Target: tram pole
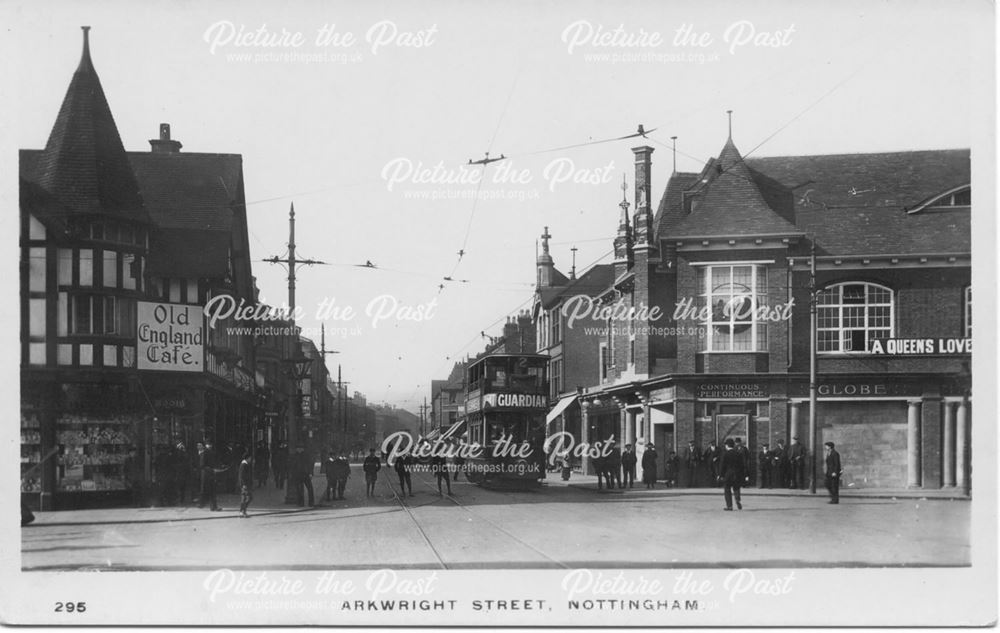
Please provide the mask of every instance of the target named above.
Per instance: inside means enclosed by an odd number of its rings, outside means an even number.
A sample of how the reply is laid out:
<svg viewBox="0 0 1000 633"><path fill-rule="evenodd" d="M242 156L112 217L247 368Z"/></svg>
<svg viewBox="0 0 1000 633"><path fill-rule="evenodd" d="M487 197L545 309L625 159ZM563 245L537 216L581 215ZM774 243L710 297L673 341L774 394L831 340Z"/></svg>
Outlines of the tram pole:
<svg viewBox="0 0 1000 633"><path fill-rule="evenodd" d="M816 262L815 243L814 238L811 242L810 273L809 289L810 295L810 377L809 400L809 433L811 474L810 481L810 490L811 494L816 494L817 464L817 419L816 415L817 399L817 304L816 281Z"/></svg>

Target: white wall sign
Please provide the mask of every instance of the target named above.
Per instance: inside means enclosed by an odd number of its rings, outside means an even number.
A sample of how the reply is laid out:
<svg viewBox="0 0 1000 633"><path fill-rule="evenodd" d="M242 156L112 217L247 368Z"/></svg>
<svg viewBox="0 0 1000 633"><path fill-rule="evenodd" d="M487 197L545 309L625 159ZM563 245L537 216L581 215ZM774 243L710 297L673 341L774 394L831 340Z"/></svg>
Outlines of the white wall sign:
<svg viewBox="0 0 1000 633"><path fill-rule="evenodd" d="M138 302L137 327L137 342L138 370L202 372L204 368L204 320L201 306L148 302Z"/></svg>

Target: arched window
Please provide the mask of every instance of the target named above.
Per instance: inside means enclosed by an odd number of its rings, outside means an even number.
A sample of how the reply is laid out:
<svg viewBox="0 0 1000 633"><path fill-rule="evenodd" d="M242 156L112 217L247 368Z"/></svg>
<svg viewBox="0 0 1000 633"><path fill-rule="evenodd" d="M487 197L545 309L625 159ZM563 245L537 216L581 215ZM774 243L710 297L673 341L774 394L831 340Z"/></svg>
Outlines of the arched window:
<svg viewBox="0 0 1000 633"><path fill-rule="evenodd" d="M865 282L846 282L829 286L817 294L818 324L818 351L828 353L867 353L873 340L893 337L894 301L892 289L879 285Z"/></svg>

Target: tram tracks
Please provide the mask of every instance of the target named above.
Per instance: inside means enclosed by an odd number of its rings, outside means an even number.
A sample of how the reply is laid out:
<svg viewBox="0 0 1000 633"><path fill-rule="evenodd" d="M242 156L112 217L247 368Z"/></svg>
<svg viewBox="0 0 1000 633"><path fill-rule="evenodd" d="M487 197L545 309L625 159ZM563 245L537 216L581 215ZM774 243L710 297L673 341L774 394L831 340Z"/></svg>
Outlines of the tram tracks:
<svg viewBox="0 0 1000 633"><path fill-rule="evenodd" d="M405 511L436 559L443 569L455 568L455 564L449 565L442 553L434 544L420 520L412 510L436 505L440 501L447 500L475 520L485 524L520 546L530 551L548 563L543 566L552 566L570 570L569 566L514 534L497 522L473 510L450 494L440 497L433 502L409 506L386 478L384 482L401 508ZM430 490L432 494L437 492L435 486L427 480L410 474L418 483ZM499 491L492 491L507 497L513 497L512 493Z"/></svg>

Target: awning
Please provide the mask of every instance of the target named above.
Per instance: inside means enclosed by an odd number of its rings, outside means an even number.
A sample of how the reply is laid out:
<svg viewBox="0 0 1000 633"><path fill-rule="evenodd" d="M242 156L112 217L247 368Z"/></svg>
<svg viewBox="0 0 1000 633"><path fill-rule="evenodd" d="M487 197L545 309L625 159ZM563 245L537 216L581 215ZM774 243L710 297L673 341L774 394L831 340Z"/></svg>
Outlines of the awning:
<svg viewBox="0 0 1000 633"><path fill-rule="evenodd" d="M424 436L424 440L432 441L438 437L441 432L439 428L433 429Z"/></svg>
<svg viewBox="0 0 1000 633"><path fill-rule="evenodd" d="M561 414L565 411L565 409L573 403L577 399L578 395L573 395L562 398L547 415L546 420L546 424L550 423Z"/></svg>
<svg viewBox="0 0 1000 633"><path fill-rule="evenodd" d="M463 419L450 426L442 435L442 439L457 439L461 437L462 431L466 423L466 419Z"/></svg>

